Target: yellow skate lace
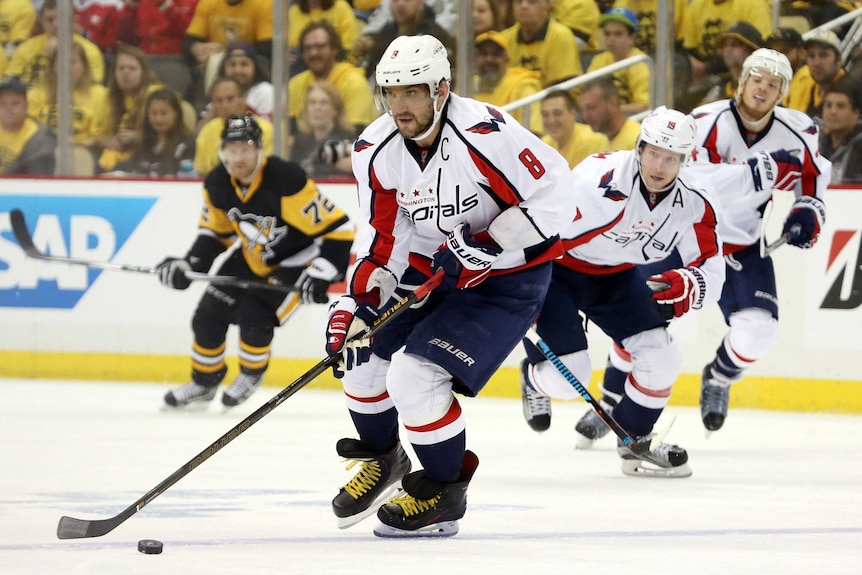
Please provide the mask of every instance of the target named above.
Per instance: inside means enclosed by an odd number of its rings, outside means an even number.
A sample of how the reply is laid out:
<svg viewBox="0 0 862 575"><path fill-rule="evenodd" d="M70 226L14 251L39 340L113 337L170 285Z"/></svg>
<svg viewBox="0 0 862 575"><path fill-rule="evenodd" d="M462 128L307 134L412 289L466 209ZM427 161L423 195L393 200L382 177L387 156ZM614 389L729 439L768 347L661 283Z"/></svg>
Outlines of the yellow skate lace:
<svg viewBox="0 0 862 575"><path fill-rule="evenodd" d="M344 486L344 490L348 492L354 499L358 499L374 487L378 482L382 475L381 467L377 461L368 461L350 460L345 469L351 470L357 463L362 463L362 467L352 480Z"/></svg>
<svg viewBox="0 0 862 575"><path fill-rule="evenodd" d="M408 494L392 499L389 504L397 505L401 507L406 518L423 512L436 507L437 501L438 503L442 495L438 495L430 499L420 500Z"/></svg>

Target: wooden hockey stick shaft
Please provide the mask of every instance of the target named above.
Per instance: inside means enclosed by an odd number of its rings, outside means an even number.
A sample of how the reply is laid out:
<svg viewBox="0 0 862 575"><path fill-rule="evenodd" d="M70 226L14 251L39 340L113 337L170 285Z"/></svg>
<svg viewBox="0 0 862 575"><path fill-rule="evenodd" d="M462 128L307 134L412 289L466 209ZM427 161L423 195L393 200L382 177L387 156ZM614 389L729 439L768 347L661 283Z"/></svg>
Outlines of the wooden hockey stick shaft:
<svg viewBox="0 0 862 575"><path fill-rule="evenodd" d="M328 356L274 396L268 401L200 452L131 505L117 515L108 519L86 520L63 516L58 523L57 533L58 539L72 539L98 537L109 533L192 471L313 380L341 360L341 354ZM351 340L356 340L372 336L412 305L423 299L441 283L444 274L441 268L422 285L384 311L374 323Z"/></svg>
<svg viewBox="0 0 862 575"><path fill-rule="evenodd" d="M12 209L9 213L13 233L20 246L28 257L39 260L87 267L112 271L121 271L148 274L159 274L158 270L153 267L129 265L67 257L47 255L37 248L27 226L23 212L18 209ZM296 286L276 283L272 280L248 280L231 276L221 276L189 271L185 274L188 279L194 281L206 281L213 284L243 288L251 288L287 292L300 291Z"/></svg>

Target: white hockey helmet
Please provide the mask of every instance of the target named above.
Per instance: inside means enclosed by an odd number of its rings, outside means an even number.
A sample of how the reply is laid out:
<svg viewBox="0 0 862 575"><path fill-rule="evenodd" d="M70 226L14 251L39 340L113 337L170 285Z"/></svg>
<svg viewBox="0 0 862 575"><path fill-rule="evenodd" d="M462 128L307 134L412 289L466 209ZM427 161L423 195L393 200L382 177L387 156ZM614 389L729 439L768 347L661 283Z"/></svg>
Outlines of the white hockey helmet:
<svg viewBox="0 0 862 575"><path fill-rule="evenodd" d="M788 93L793 74L791 65L787 57L782 53L772 49L766 48L760 48L753 52L744 60L738 86L742 87L754 69L766 71L782 79L781 94L781 99ZM737 90L737 103L741 95L740 90Z"/></svg>
<svg viewBox="0 0 862 575"><path fill-rule="evenodd" d="M692 116L673 109L669 109L661 105L642 121L640 133L637 142L636 149L640 149L643 144L650 144L663 149L682 154L683 158L682 166L687 163L696 145L696 139L697 133L696 124Z"/></svg>
<svg viewBox="0 0 862 575"><path fill-rule="evenodd" d="M381 88L397 86L407 86L423 84L428 85L431 97L437 97L441 81L451 81L451 69L446 48L438 39L430 35L420 35L418 36L399 36L390 43L377 65L375 73L376 84Z"/></svg>
<svg viewBox="0 0 862 575"><path fill-rule="evenodd" d="M430 35L418 36L399 36L390 43L377 65L375 72L375 78L377 85L375 100L379 110L392 114L383 96L383 89L390 87L427 85L434 110L434 116L431 125L421 134L410 139L420 141L432 134L441 117L443 108L448 98L448 91L445 99L437 106L437 99L442 81L451 82L451 69L446 48L438 39Z"/></svg>

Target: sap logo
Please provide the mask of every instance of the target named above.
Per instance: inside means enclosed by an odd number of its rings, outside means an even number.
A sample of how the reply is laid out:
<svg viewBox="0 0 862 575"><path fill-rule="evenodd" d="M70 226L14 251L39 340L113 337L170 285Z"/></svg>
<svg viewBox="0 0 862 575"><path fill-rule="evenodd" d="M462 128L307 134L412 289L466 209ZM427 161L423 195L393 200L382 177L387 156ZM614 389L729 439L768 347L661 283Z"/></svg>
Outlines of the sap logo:
<svg viewBox="0 0 862 575"><path fill-rule="evenodd" d="M33 260L26 256L12 235L8 212L13 207L19 207L27 217L27 223L35 245L42 252L52 256L109 262L126 241L155 202L155 198L12 196L0 196L0 307L20 307L66 309L73 308L99 276L101 271L83 266Z"/></svg>

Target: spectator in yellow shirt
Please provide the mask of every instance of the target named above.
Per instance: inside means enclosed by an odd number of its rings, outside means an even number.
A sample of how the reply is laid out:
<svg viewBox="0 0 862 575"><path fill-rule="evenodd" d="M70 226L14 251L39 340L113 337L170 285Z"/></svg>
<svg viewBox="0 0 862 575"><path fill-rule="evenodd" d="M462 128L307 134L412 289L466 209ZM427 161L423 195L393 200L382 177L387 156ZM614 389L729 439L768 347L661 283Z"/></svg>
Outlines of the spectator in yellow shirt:
<svg viewBox="0 0 862 575"><path fill-rule="evenodd" d="M593 71L628 58L645 54L635 46L638 23L636 15L629 8L613 8L600 17L599 22L606 50L594 56L587 71ZM646 110L649 105L650 75L649 66L644 61L633 65L613 73L613 80L617 87L624 114L630 115Z"/></svg>
<svg viewBox="0 0 862 575"><path fill-rule="evenodd" d="M474 57L475 65L474 89L473 98L499 107L534 94L542 90L538 72L515 66L509 66L506 38L500 33L493 30L476 36ZM524 108L510 111L515 119L538 135L543 135L540 101L538 101L529 106L529 126L524 123Z"/></svg>
<svg viewBox="0 0 862 575"><path fill-rule="evenodd" d="M49 60L51 56L57 49L59 29L57 0L46 0L41 10L39 20L43 33L32 37L17 46L5 70L5 75L21 77L29 88L44 85L46 73L49 69ZM103 82L105 69L103 55L98 47L79 34L73 34L73 42L81 44L83 48L90 65L94 79L98 83Z"/></svg>
<svg viewBox="0 0 862 575"><path fill-rule="evenodd" d="M841 46L840 41L835 33L830 30L821 29L806 39L804 45L806 52L806 65L801 68L794 75L790 85L790 90L785 99L784 105L789 108L801 111L813 118L818 118L822 116L822 107L825 87L846 75L842 65Z"/></svg>
<svg viewBox="0 0 862 575"><path fill-rule="evenodd" d="M94 150L97 140L104 132L106 128L100 121L100 115L108 105L107 87L95 83L87 58L81 45L72 43L72 61L70 70L73 89L72 120L72 142ZM28 93L29 112L36 119L56 134L58 122L58 103L57 68L58 52L54 52L50 60L50 69L54 72L48 75L45 86L32 88Z"/></svg>
<svg viewBox="0 0 862 575"><path fill-rule="evenodd" d="M293 65L301 62L300 53L300 37L303 31L310 23L323 20L331 23L341 40L342 46L352 46L359 34L360 26L351 6L346 0L295 0L291 5L288 11L288 46L291 55L292 73L297 73L305 69L301 66Z"/></svg>
<svg viewBox="0 0 862 575"><path fill-rule="evenodd" d="M194 168L198 175L203 177L221 163L219 152L221 144L221 135L227 118L231 116L239 116L247 113L245 97L237 81L227 78L217 78L213 83L210 94L212 109L215 116L200 129L195 141ZM270 155L273 151L273 139L274 131L272 123L262 118L254 116L262 131L262 142L265 155Z"/></svg>
<svg viewBox="0 0 862 575"><path fill-rule="evenodd" d="M161 87L150 67L147 55L137 48L129 45L121 44L118 48L114 66L108 85L108 104L102 111L99 122L105 127L104 134L97 138L97 142L103 149L98 162L99 168L104 171L112 171L118 163L131 157L141 140L144 117L144 104L150 92Z"/></svg>
<svg viewBox="0 0 862 575"><path fill-rule="evenodd" d="M340 61L343 45L340 37L331 23L322 20L308 24L302 32L300 39L301 54L307 69L291 78L288 83L289 108L288 113L294 131L297 115L304 105L304 99L311 85L318 80L326 80L336 87L344 104L347 117L356 135L379 115L374 104L373 95L364 70L348 62Z"/></svg>
<svg viewBox="0 0 862 575"><path fill-rule="evenodd" d="M610 140L609 150L630 150L635 148L640 132L640 123L626 116L622 109L618 90L612 79L608 77L602 77L592 81L584 85L578 98L578 105L583 119L594 132L603 134Z"/></svg>
<svg viewBox="0 0 862 575"><path fill-rule="evenodd" d="M603 152L610 151L610 142L604 134L596 133L587 125L576 121L577 114L576 103L569 91L561 90L547 95L541 102L541 112L544 128L546 134L542 139L561 153L567 160L570 168L573 168L590 155Z"/></svg>
<svg viewBox="0 0 862 575"><path fill-rule="evenodd" d="M28 116L27 87L19 77L8 77L0 81L0 175L53 175L55 167L55 139L46 128Z"/></svg>
<svg viewBox="0 0 862 575"><path fill-rule="evenodd" d="M8 55L12 53L17 45L30 38L36 19L36 13L32 0L0 0L0 50Z"/></svg>
<svg viewBox="0 0 862 575"><path fill-rule="evenodd" d="M580 53L574 36L570 29L550 17L550 0L513 0L514 25L502 31L507 42L510 64L539 72L542 86L546 87L578 76L584 73L580 61Z"/></svg>

